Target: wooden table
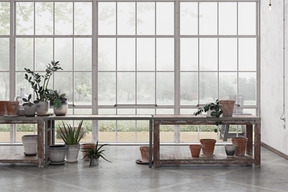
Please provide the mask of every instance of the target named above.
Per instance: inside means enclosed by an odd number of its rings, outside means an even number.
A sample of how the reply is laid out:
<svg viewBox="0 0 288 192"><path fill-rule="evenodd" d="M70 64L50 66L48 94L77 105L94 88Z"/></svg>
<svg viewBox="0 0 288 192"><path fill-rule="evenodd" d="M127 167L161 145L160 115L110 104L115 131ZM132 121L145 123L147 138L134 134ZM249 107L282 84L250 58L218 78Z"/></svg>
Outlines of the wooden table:
<svg viewBox="0 0 288 192"><path fill-rule="evenodd" d="M14 117L8 117L0 116L0 124L37 124L38 145L37 146L37 156L25 156L24 153L18 154L20 153L14 154L7 153L5 154L0 154L0 162L3 163L23 163L34 164L38 164L38 167L43 167L44 165L44 158L43 141L44 125L45 117L24 117L20 116Z"/></svg>
<svg viewBox="0 0 288 192"><path fill-rule="evenodd" d="M239 115L231 117L224 117L218 118L202 116L186 115L153 115L154 135L153 155L154 163L154 167L159 168L161 164L246 164L250 165L253 164L257 167L261 166L260 158L261 160L261 152L260 148L261 144L261 121L260 117L249 115ZM246 137L248 138L247 145L246 155L243 157L236 157L238 156L231 157L223 156L216 154L212 157L193 157L182 154L161 154L160 158L160 125L215 125L217 121L225 125L246 125ZM254 157L253 154L253 124L254 126Z"/></svg>

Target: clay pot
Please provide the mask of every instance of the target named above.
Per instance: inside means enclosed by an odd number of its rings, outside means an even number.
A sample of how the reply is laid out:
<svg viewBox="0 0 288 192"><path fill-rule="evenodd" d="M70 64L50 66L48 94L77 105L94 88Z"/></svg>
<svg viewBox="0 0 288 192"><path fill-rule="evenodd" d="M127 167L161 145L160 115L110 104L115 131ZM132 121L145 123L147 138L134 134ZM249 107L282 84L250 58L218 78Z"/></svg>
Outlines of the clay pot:
<svg viewBox="0 0 288 192"><path fill-rule="evenodd" d="M236 156L243 156L245 155L247 140L248 140L247 138L239 137L234 137L236 138L232 138L232 144L236 145L237 147L235 153Z"/></svg>
<svg viewBox="0 0 288 192"><path fill-rule="evenodd" d="M0 116L8 115L7 114L7 110L6 103L9 101L0 101Z"/></svg>
<svg viewBox="0 0 288 192"><path fill-rule="evenodd" d="M231 117L233 113L235 102L235 100L219 100L219 104L223 105L222 106L223 116L226 117Z"/></svg>
<svg viewBox="0 0 288 192"><path fill-rule="evenodd" d="M7 115L17 115L19 102L17 101L10 101L6 103L7 113Z"/></svg>
<svg viewBox="0 0 288 192"><path fill-rule="evenodd" d="M192 145L189 145L190 150L192 157L199 157L200 152L202 147L200 146L202 145L196 144Z"/></svg>
<svg viewBox="0 0 288 192"><path fill-rule="evenodd" d="M214 139L200 139L200 141L202 148L203 156L209 157L213 156L215 146L216 140Z"/></svg>
<svg viewBox="0 0 288 192"><path fill-rule="evenodd" d="M96 144L94 143L84 143L80 145L80 148L83 150L86 150L86 148L95 148ZM88 161L89 159L89 158L87 155L84 159L84 157L87 153L88 152L83 152L82 150L83 159L83 160Z"/></svg>
<svg viewBox="0 0 288 192"><path fill-rule="evenodd" d="M148 146L146 147L147 146L142 146L141 148L140 146L141 158L142 162L149 162L149 147ZM153 146L152 148L152 155L153 153Z"/></svg>

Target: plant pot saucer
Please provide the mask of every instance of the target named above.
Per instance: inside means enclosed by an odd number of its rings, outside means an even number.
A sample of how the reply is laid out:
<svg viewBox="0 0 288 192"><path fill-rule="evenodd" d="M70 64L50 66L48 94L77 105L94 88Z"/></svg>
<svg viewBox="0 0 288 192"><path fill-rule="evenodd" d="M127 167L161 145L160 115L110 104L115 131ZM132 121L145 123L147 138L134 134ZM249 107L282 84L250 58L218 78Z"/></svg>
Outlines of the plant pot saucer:
<svg viewBox="0 0 288 192"><path fill-rule="evenodd" d="M141 159L137 159L136 162L136 164L144 165L148 165L149 163L149 161L142 161Z"/></svg>
<svg viewBox="0 0 288 192"><path fill-rule="evenodd" d="M27 156L36 156L38 154L36 153L30 153L32 154L26 153L24 151L24 155Z"/></svg>
<svg viewBox="0 0 288 192"><path fill-rule="evenodd" d="M42 114L37 114L37 116L50 116L54 114L52 113L46 113Z"/></svg>
<svg viewBox="0 0 288 192"><path fill-rule="evenodd" d="M53 162L49 161L49 164L54 165L61 165L65 164L65 161L55 162Z"/></svg>

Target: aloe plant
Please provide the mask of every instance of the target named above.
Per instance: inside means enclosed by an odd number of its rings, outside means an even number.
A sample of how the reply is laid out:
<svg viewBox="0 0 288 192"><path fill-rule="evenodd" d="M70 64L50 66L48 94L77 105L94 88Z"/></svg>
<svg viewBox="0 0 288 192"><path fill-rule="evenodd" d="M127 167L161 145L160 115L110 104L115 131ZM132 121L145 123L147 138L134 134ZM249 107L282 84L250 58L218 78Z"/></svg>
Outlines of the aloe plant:
<svg viewBox="0 0 288 192"><path fill-rule="evenodd" d="M90 166L92 166L92 162L94 158L99 159L100 157L109 162L111 162L104 157L104 151L106 151L101 148L105 146L108 144L99 145L97 140L96 146L95 147L83 148L81 150L86 153L83 158L88 157L90 161Z"/></svg>
<svg viewBox="0 0 288 192"><path fill-rule="evenodd" d="M81 121L77 128L78 129L73 128L70 124L66 124L66 126L63 121L63 127L60 127L61 135L60 135L66 145L75 145L79 144L79 143L82 138L84 134L85 133L80 133L83 121Z"/></svg>

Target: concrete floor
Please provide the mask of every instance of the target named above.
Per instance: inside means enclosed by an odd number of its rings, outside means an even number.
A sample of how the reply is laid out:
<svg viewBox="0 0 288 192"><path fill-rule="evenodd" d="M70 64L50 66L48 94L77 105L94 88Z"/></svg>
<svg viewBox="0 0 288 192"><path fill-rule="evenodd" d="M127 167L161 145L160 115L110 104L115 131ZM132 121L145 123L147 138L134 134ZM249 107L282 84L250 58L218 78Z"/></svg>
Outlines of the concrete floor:
<svg viewBox="0 0 288 192"><path fill-rule="evenodd" d="M140 157L139 147L135 146L106 146L106 156L112 163L107 162L101 159L98 167L89 167L87 162L80 159L82 155L79 154L79 159L78 163L66 163L66 165L51 166L42 169L32 165L16 164L0 164L0 191L3 192L35 192L50 192L67 192L81 191L116 192L120 191L129 192L139 192L152 191L159 192L163 191L167 192L184 191L219 191L223 192L227 191L231 192L256 191L262 192L271 191L279 192L283 191L287 192L288 186L288 161L263 148L262 149L262 168L234 166L198 166L162 167L159 169L149 169L147 165L137 165L134 161ZM170 147L161 147L161 151L187 151L189 147L180 147L176 146ZM15 147L0 146L0 153L4 151L19 151L23 150L21 146ZM222 152L223 146L218 146L216 151Z"/></svg>

